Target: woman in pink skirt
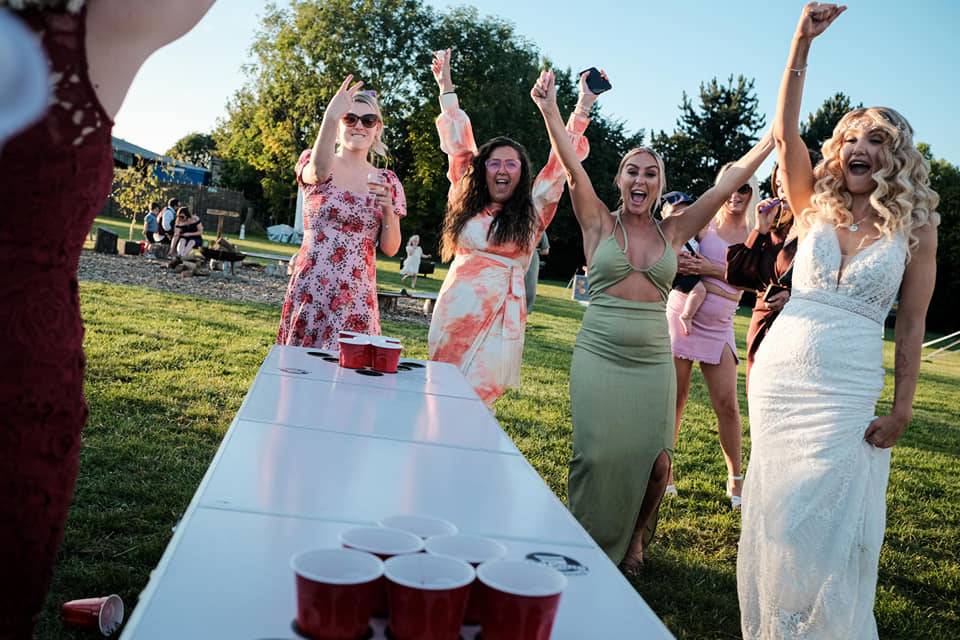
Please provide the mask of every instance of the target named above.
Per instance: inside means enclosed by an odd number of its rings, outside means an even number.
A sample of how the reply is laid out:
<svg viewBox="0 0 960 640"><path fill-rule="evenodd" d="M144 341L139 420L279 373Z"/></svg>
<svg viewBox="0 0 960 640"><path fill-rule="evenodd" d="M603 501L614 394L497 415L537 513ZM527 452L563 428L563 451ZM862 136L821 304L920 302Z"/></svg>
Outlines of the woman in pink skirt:
<svg viewBox="0 0 960 640"><path fill-rule="evenodd" d="M726 492L734 509L740 509L742 480L741 465L741 422L736 388L738 358L734 339L733 318L739 303L740 290L724 281L727 247L745 241L753 224L752 213L759 198L757 180L752 178L732 194L708 225L697 237L700 247L700 255L681 254L678 258L679 273L700 275L707 292L706 298L694 316L689 334L684 331L680 319L687 295L677 290L671 291L667 303L667 317L677 376L677 397L675 431L675 443L678 438L683 411L689 394L693 363L699 361L717 418L720 443L728 470ZM666 493L676 495L676 488L671 476ZM727 165L721 169L718 178L727 170Z"/></svg>

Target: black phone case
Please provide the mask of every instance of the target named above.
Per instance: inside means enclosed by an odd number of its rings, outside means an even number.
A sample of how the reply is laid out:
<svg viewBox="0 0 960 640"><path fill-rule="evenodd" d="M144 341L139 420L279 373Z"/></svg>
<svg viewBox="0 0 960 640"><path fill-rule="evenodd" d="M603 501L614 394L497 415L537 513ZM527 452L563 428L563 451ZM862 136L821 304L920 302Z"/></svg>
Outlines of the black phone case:
<svg viewBox="0 0 960 640"><path fill-rule="evenodd" d="M598 95L611 89L612 87L608 80L604 79L599 70L595 66L580 72L579 76L586 72L589 73L586 80L587 86L590 91L596 95Z"/></svg>

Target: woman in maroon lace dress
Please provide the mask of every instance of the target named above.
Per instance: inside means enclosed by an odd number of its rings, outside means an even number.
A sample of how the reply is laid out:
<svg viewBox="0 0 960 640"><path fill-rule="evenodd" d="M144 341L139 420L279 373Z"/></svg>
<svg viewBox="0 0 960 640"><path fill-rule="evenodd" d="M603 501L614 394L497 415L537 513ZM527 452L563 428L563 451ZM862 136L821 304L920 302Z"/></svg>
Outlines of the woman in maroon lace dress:
<svg viewBox="0 0 960 640"><path fill-rule="evenodd" d="M110 190L113 171L111 123L139 67L153 51L188 31L205 13L214 0L99 0L62 2L25 0L15 15L40 38L50 62L51 104L42 119L13 137L0 150L0 200L7 215L0 215L0 639L28 639L47 592L77 474L81 431L88 413L83 397L84 356L76 271L82 246L93 219ZM26 226L17 217L29 219Z"/></svg>

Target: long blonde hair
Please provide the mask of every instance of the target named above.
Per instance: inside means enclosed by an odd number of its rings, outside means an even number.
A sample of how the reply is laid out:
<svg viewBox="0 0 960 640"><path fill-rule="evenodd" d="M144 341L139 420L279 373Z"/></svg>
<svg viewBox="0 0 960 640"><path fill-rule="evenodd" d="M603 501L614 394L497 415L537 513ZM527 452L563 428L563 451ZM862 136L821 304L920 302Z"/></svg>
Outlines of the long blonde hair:
<svg viewBox="0 0 960 640"><path fill-rule="evenodd" d="M908 241L908 258L919 242L914 231L928 224L939 225L940 217L936 210L940 199L937 193L930 188L929 165L917 149L913 140L913 129L905 118L895 110L884 107L856 108L846 114L837 124L830 139L822 147L823 160L814 169L814 191L810 207L797 214L797 222L806 229L816 221L824 221L836 225L850 225L853 221L851 210L853 197L846 187L840 160L845 133L852 128L883 131L886 140L879 154L881 165L872 176L877 185L868 199L880 218L879 231L889 239L897 233L905 234Z"/></svg>
<svg viewBox="0 0 960 640"><path fill-rule="evenodd" d="M758 182L755 176L751 175L745 184L749 184L751 191L751 195L746 207L744 217L747 230L752 229L755 223L755 213L756 207L760 200ZM726 206L726 202L729 198L729 196L715 213L713 220L716 226L721 224ZM723 175L735 164L732 162L728 162L722 166L717 175L714 184L718 184Z"/></svg>

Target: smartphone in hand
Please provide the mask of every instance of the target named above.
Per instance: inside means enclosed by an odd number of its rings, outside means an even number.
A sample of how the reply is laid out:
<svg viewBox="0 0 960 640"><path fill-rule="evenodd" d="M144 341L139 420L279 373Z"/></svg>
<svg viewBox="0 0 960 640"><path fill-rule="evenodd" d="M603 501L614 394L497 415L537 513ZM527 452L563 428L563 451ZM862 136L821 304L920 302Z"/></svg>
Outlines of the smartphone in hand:
<svg viewBox="0 0 960 640"><path fill-rule="evenodd" d="M784 291L790 291L787 287L773 283L772 283L767 286L762 298L764 302L769 302L770 299L777 294Z"/></svg>
<svg viewBox="0 0 960 640"><path fill-rule="evenodd" d="M587 87L594 95L599 95L611 89L612 87L611 83L604 77L596 67L592 67L580 72L577 77L584 75L584 73L588 73L586 80Z"/></svg>

